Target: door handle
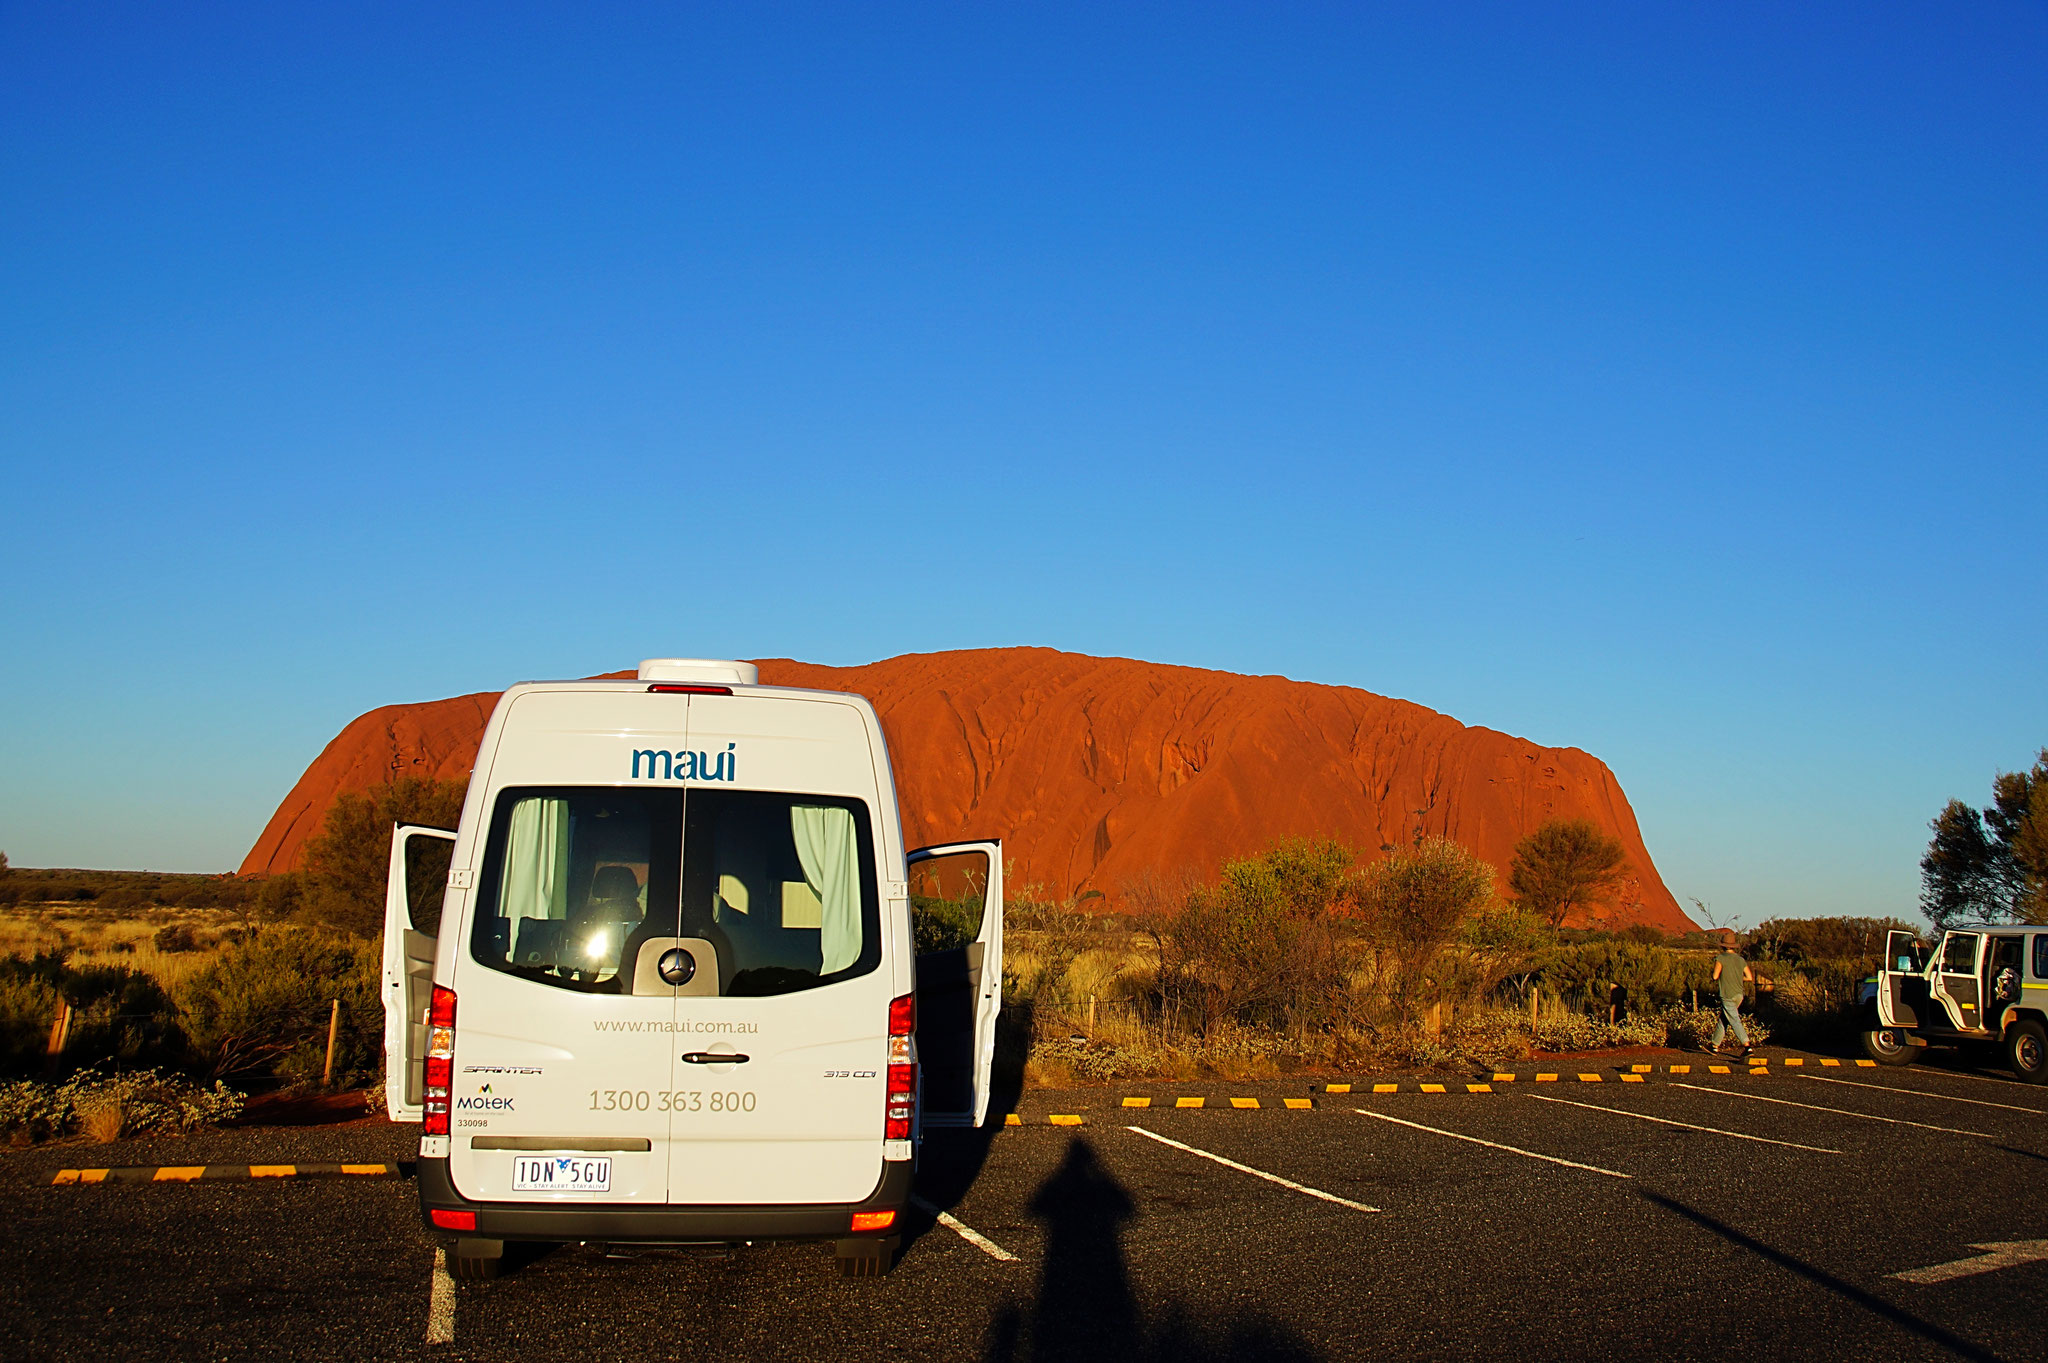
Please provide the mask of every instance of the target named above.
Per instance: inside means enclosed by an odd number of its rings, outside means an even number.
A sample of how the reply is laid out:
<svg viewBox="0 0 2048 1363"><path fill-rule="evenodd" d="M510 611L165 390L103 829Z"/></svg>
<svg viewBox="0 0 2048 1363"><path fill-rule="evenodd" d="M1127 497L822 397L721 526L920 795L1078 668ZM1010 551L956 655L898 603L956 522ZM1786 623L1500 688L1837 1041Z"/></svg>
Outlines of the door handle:
<svg viewBox="0 0 2048 1363"><path fill-rule="evenodd" d="M705 1065L746 1063L751 1058L747 1055L736 1053L721 1053L697 1051L681 1054L680 1059L686 1063Z"/></svg>

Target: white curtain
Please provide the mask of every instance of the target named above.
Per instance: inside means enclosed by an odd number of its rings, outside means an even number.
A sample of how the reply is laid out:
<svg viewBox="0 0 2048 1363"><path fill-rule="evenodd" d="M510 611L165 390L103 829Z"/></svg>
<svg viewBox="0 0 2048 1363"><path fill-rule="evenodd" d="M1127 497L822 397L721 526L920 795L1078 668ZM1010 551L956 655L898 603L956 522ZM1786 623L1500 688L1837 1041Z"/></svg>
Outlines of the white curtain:
<svg viewBox="0 0 2048 1363"><path fill-rule="evenodd" d="M828 975L853 965L861 953L861 936L858 850L852 814L844 808L795 804L791 806L792 833L807 884L821 902L821 974Z"/></svg>
<svg viewBox="0 0 2048 1363"><path fill-rule="evenodd" d="M512 812L501 895L500 916L510 919L563 919L566 915L566 879L569 833L568 803L563 799L529 798L520 800Z"/></svg>

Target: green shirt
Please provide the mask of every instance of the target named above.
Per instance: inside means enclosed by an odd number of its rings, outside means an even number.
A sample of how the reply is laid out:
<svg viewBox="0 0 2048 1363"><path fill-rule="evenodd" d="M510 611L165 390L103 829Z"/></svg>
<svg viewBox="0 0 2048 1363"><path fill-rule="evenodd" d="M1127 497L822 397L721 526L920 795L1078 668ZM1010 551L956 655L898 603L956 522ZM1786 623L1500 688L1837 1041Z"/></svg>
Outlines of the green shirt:
<svg viewBox="0 0 2048 1363"><path fill-rule="evenodd" d="M1718 984L1721 996L1725 999L1740 1000L1744 995L1743 975L1746 967L1744 959L1733 950L1721 952L1715 959L1722 969Z"/></svg>

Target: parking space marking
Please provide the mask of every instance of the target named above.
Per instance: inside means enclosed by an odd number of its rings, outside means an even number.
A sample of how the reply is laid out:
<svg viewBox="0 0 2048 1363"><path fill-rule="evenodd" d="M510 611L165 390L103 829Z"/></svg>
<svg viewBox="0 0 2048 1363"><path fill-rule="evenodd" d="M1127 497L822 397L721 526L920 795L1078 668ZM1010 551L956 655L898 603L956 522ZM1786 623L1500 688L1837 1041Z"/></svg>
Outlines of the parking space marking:
<svg viewBox="0 0 2048 1363"><path fill-rule="evenodd" d="M1456 1132L1430 1127L1386 1114L1362 1109L1353 1109L1361 1116L1371 1117L1439 1135L1551 1163L1622 1179L1631 1179L1632 1175L1490 1141Z"/></svg>
<svg viewBox="0 0 2048 1363"><path fill-rule="evenodd" d="M1918 1285L1928 1285L1983 1273L2009 1266L2048 1260L2048 1239L2039 1240L1977 1243L1969 1247L1985 1252L1971 1257L1918 1269L1896 1272L1888 1277Z"/></svg>
<svg viewBox="0 0 2048 1363"><path fill-rule="evenodd" d="M1988 1133L1984 1133L1945 1127L1919 1122L1809 1104L1759 1095L1684 1083L1680 1083L1673 1086L1750 1100L1767 1102L1888 1123L1904 1125L1941 1132L1989 1139Z"/></svg>
<svg viewBox="0 0 2048 1363"><path fill-rule="evenodd" d="M1559 1103L1686 1129L1825 1154L1840 1155L1840 1151L1720 1129L1613 1108L1529 1092L1526 1097L1540 1101Z"/></svg>
<svg viewBox="0 0 2048 1363"><path fill-rule="evenodd" d="M1377 1213L1378 1208L1338 1196L1235 1161L1214 1153L1188 1145L1132 1124L1126 1129L1155 1141L1210 1160L1221 1165L1312 1197L1362 1212Z"/></svg>
<svg viewBox="0 0 2048 1363"><path fill-rule="evenodd" d="M909 1199L913 1206L931 1215L942 1225L999 1262L1011 1263L1022 1262L1019 1258L983 1235L921 1197L913 1196Z"/></svg>
<svg viewBox="0 0 2048 1363"><path fill-rule="evenodd" d="M1894 1085L1845 1080L1817 1075L1802 1075L1798 1077L1816 1081L1888 1092L1903 1093L1944 1101L1948 1101L2039 1115L2048 1115L2039 1109L1972 1099Z"/></svg>
<svg viewBox="0 0 2048 1363"><path fill-rule="evenodd" d="M428 1344L450 1344L454 1338L454 1284L447 1267L445 1248L437 1246L434 1251L428 1318L425 1339Z"/></svg>

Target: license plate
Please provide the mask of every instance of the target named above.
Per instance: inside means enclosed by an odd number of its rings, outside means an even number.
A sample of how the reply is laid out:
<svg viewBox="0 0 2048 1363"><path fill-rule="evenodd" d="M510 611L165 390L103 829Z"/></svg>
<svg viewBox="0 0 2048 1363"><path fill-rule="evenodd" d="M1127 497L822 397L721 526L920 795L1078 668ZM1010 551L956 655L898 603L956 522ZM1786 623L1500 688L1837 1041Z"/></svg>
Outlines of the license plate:
<svg viewBox="0 0 2048 1363"><path fill-rule="evenodd" d="M518 1191L604 1192L610 1191L612 1160L608 1157L546 1156L531 1157L515 1157L512 1189Z"/></svg>

